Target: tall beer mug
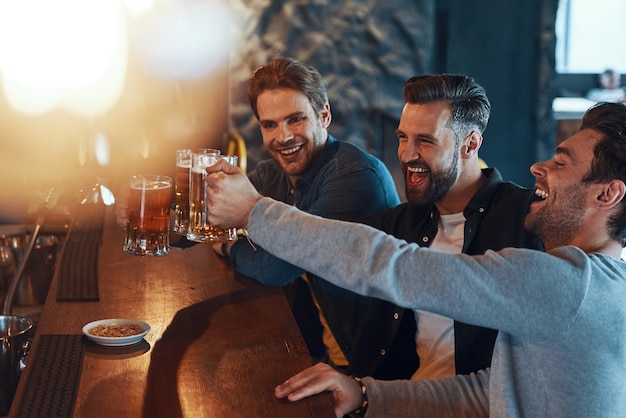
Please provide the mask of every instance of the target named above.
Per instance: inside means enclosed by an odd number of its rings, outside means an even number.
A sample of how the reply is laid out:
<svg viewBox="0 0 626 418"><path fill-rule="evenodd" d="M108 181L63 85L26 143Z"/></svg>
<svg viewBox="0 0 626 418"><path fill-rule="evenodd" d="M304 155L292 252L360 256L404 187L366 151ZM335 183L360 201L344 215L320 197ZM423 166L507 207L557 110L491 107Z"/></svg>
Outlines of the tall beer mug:
<svg viewBox="0 0 626 418"><path fill-rule="evenodd" d="M175 216L173 229L175 233L184 236L188 234L190 215L190 196L189 192L190 186L190 177L193 153L212 155L219 156L221 151L217 149L203 149L190 150L192 149L181 149L176 151L176 172L175 195Z"/></svg>
<svg viewBox="0 0 626 418"><path fill-rule="evenodd" d="M169 253L169 210L173 181L171 177L160 175L135 175L131 179L129 184L130 188L129 193L128 221L123 249L129 253L138 255L161 256Z"/></svg>
<svg viewBox="0 0 626 418"><path fill-rule="evenodd" d="M208 208L206 202L206 186L205 182L206 172L206 167L215 163L221 158L226 159L230 164L237 165L237 156L230 156L208 155L194 152L192 155L192 162L190 188L190 221L187 235L187 239L196 242L218 242L233 241L237 239L236 228L224 230L216 227L209 223L207 218L208 212Z"/></svg>

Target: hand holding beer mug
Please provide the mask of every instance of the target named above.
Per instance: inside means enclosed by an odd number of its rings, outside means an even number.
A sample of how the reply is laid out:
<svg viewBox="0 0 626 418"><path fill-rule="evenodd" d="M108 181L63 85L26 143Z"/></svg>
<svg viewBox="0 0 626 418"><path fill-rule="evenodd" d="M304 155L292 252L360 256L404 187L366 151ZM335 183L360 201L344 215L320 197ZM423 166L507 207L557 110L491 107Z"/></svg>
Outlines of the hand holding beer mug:
<svg viewBox="0 0 626 418"><path fill-rule="evenodd" d="M207 168L207 176L205 180L207 184L207 193L209 209L209 221L216 225L226 227L247 228L248 218L255 205L262 197L241 168L219 161L219 162Z"/></svg>
<svg viewBox="0 0 626 418"><path fill-rule="evenodd" d="M237 156L228 156L210 155L199 153L192 153L192 163L190 189L190 223L187 235L188 240L199 242L220 242L233 241L237 240L236 228L224 229L218 228L212 225L208 220L208 207L206 201L206 189L205 178L207 174L205 168L217 162L221 158L233 165L237 165Z"/></svg>
<svg viewBox="0 0 626 418"><path fill-rule="evenodd" d="M171 177L160 175L134 175L130 181L128 216L129 220L126 229L126 236L123 248L126 252L138 255L161 256L169 253L169 207L173 182Z"/></svg>

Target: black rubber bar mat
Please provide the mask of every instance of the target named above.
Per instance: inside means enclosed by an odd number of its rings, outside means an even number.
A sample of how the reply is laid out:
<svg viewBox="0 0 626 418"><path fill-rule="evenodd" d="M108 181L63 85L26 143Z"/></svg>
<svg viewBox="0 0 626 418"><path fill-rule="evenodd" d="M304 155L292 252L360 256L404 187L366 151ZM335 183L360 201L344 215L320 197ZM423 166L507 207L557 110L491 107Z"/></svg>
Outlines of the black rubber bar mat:
<svg viewBox="0 0 626 418"><path fill-rule="evenodd" d="M98 205L87 205L79 207L69 231L60 263L59 275L57 285L57 301L99 301L98 277L98 254L102 239L102 232L104 220L104 206Z"/></svg>
<svg viewBox="0 0 626 418"><path fill-rule="evenodd" d="M40 336L36 352L29 354L26 367L31 370L19 404L14 410L17 411L15 416L22 418L63 418L72 416L80 379L85 348L84 340L82 335L68 335L44 334Z"/></svg>

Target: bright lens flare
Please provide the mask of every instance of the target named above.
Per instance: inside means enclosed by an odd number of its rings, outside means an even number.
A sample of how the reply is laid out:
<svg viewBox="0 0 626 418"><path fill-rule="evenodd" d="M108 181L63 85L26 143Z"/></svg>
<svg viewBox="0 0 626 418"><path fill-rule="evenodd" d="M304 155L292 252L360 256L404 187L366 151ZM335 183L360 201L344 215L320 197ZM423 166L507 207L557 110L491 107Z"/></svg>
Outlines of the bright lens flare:
<svg viewBox="0 0 626 418"><path fill-rule="evenodd" d="M124 3L127 9L130 16L133 17L138 17L142 15L146 14L152 10L154 4L153 0L124 0Z"/></svg>
<svg viewBox="0 0 626 418"><path fill-rule="evenodd" d="M30 114L41 114L61 105L80 115L91 116L105 112L116 102L124 84L126 69L127 41L126 16L120 0L0 0L0 68L4 90L10 104L18 110Z"/></svg>

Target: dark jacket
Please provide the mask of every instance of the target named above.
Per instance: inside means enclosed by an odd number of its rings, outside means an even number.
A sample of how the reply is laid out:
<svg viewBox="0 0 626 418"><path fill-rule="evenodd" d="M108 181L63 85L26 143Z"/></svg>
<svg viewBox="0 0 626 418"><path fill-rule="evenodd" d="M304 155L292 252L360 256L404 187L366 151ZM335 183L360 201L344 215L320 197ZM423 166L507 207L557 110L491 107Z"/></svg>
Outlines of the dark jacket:
<svg viewBox="0 0 626 418"><path fill-rule="evenodd" d="M284 170L273 160L266 160L259 163L248 177L261 194L295 206L306 212L328 218L351 221L357 221L400 204L400 200L391 174L382 161L353 144L340 141L329 135L323 154L305 174L301 176L293 188ZM229 260L236 271L253 278L264 284L285 286L285 292L309 350L315 358L324 354L318 351L326 349L322 343L318 312L312 301L309 285L334 336L345 355L350 357L361 322L360 312L364 311L372 299L361 296L333 285L318 277L307 273L308 285L300 277L305 271L274 256L259 247L255 250L244 240L240 240L230 249Z"/></svg>
<svg viewBox="0 0 626 418"><path fill-rule="evenodd" d="M507 247L517 247L543 249L539 239L524 229L524 219L532 201L533 191L503 180L497 169L489 168L482 171L486 178L484 185L478 190L464 210L465 219L463 253L474 255L483 253L488 249L497 250ZM365 316L366 326L358 338L348 371L351 375L371 376L381 379L397 379L410 378L419 365L415 344L416 325L413 311L404 309L382 300L378 300L368 306ZM410 242L418 243L422 246L429 246L436 235L439 215L435 207L415 208L408 204L404 204L368 219L367 223L379 229ZM467 374L489 366L497 331L454 321L456 371L460 374Z"/></svg>

